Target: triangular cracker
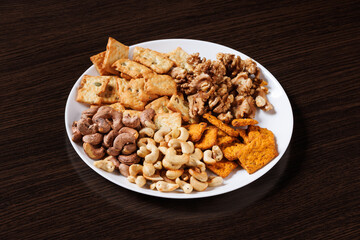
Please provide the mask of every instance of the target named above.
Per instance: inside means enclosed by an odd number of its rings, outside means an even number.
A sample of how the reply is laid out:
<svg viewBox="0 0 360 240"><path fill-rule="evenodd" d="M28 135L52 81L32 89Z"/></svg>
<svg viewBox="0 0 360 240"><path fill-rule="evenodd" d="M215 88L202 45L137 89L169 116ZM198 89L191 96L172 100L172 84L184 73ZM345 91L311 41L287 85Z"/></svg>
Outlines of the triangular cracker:
<svg viewBox="0 0 360 240"><path fill-rule="evenodd" d="M110 37L109 36L108 43L106 49L106 53L104 58L103 67L107 72L114 74L118 74L118 73L115 69L111 67L113 63L119 59L127 59L129 55L129 47L125 45Z"/></svg>

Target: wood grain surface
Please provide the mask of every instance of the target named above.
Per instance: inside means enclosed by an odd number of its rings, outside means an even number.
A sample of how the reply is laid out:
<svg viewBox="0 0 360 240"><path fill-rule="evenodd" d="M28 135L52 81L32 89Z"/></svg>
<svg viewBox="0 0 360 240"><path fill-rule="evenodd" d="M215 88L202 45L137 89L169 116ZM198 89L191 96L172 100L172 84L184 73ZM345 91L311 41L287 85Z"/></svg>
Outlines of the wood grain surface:
<svg viewBox="0 0 360 240"><path fill-rule="evenodd" d="M359 1L141 1L14 1L0 2L0 88L1 92L0 145L1 150L0 221L0 239L241 239L357 239L360 234L359 120L360 114L359 44L360 40ZM220 196L193 200L171 200L142 195L122 188L106 180L85 165L73 149L65 133L64 112L67 97L75 81L91 64L89 56L102 51L109 35L128 45L150 40L172 38L186 38L210 41L236 49L257 60L275 76L288 94L294 113L294 129L292 141L285 155L273 169L257 181L240 189Z"/></svg>

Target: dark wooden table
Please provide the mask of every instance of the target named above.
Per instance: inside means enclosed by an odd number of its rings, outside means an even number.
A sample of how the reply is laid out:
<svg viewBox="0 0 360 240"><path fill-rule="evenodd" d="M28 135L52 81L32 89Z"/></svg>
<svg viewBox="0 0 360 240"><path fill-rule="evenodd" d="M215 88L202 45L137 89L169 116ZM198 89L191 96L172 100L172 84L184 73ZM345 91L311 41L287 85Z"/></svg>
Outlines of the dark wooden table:
<svg viewBox="0 0 360 240"><path fill-rule="evenodd" d="M359 66L360 14L358 1L233 1L162 1L1 1L0 12L1 132L0 239L241 239L356 239L360 236L359 119L360 99ZM122 188L104 179L88 167L74 151L65 132L64 110L67 97L75 81L90 65L89 56L102 51L109 35L128 45L150 40L172 38L187 38L211 41L239 50L260 62L277 78L289 96L294 113L294 129L292 141L285 155L275 167L260 179L241 189L220 196L193 200L171 200L142 195Z"/></svg>

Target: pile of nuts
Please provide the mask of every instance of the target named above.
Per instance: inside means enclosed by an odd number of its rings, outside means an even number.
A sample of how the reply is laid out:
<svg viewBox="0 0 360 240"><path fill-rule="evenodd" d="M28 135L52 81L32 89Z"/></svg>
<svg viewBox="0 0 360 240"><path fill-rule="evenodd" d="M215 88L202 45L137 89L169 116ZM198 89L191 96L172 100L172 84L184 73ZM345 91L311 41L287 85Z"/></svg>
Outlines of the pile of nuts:
<svg viewBox="0 0 360 240"><path fill-rule="evenodd" d="M128 180L142 187L147 183L147 180L151 181L150 189L166 192L173 191L179 188L185 193L190 193L194 190L199 191L203 191L209 186L219 186L224 180L220 177L209 177L206 171L206 164L202 161L203 153L199 148L195 148L193 142L187 141L189 137L188 131L183 127L172 129L167 126L163 126L157 131L151 128L147 127L140 130L140 138L138 142L139 149L137 153L139 157L144 158L143 164L134 164L130 166ZM207 154L206 161L210 162L215 161L212 157L213 155L211 150L209 150L211 155ZM219 148L220 152L215 157L218 161L222 159L222 154Z"/></svg>

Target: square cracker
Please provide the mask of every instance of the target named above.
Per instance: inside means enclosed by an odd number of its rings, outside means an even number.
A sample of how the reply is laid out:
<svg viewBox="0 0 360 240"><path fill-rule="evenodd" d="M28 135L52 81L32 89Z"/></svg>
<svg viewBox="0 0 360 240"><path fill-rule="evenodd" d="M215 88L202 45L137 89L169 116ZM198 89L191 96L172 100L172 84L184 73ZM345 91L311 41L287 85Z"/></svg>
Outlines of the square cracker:
<svg viewBox="0 0 360 240"><path fill-rule="evenodd" d="M172 129L179 128L181 127L182 121L181 114L176 112L172 113L162 113L155 115L154 120L155 126L156 124L157 129L159 129L163 126L168 126Z"/></svg>
<svg viewBox="0 0 360 240"><path fill-rule="evenodd" d="M238 142L234 142L226 146L222 146L220 147L224 155L224 157L230 161L232 161L237 160L241 153L244 149L246 145Z"/></svg>
<svg viewBox="0 0 360 240"><path fill-rule="evenodd" d="M169 102L169 100L167 96L164 96L154 100L146 105L145 108L146 109L151 108L157 113L155 114L164 113L168 113L173 112L167 108L167 106Z"/></svg>
<svg viewBox="0 0 360 240"><path fill-rule="evenodd" d="M167 96L171 96L177 92L177 87L176 83L173 78L168 75L148 74L144 76L146 80L145 85L145 92L146 92L150 94L154 94L162 96L166 95Z"/></svg>
<svg viewBox="0 0 360 240"><path fill-rule="evenodd" d="M78 89L77 94L76 101L89 104L101 104L101 93L105 92L107 84L112 77L108 76L93 76L85 75L81 81L80 85Z"/></svg>
<svg viewBox="0 0 360 240"><path fill-rule="evenodd" d="M118 103L114 103L107 106L111 107L116 110L120 112L122 112L126 109L125 108L121 103L117 102Z"/></svg>
<svg viewBox="0 0 360 240"><path fill-rule="evenodd" d="M106 49L106 53L104 57L103 67L106 71L110 73L117 74L117 72L112 66L113 63L119 59L127 59L129 55L129 47L125 45L110 37L109 36L108 43Z"/></svg>
<svg viewBox="0 0 360 240"><path fill-rule="evenodd" d="M229 161L225 159L222 160L212 165L206 165L207 170L208 169L219 176L223 178L225 178L235 169L239 166L235 161Z"/></svg>
<svg viewBox="0 0 360 240"><path fill-rule="evenodd" d="M106 71L103 67L104 58L106 53L106 51L104 51L100 53L92 56L90 58L91 61L94 65L100 75L110 75L110 73Z"/></svg>
<svg viewBox="0 0 360 240"><path fill-rule="evenodd" d="M129 81L126 80L121 78L117 78L117 84L119 92L119 99L121 104L128 108L130 108L134 110L144 110L146 103L155 97L157 96L151 95L150 95L144 92L144 79L141 78L137 79L133 79Z"/></svg>
<svg viewBox="0 0 360 240"><path fill-rule="evenodd" d="M179 47L174 50L174 51L167 53L168 58L174 62L177 67L180 67L184 69L188 72L193 72L194 68L192 65L187 62L187 59L190 55L186 52L180 47Z"/></svg>
<svg viewBox="0 0 360 240"><path fill-rule="evenodd" d="M189 140L195 143L196 142L198 142L201 138L204 132L207 128L207 124L206 122L202 122L198 124L191 124L186 127L188 129L189 135Z"/></svg>
<svg viewBox="0 0 360 240"><path fill-rule="evenodd" d="M117 79L118 77L113 76L109 76L109 81L104 92L99 95L101 98L101 103L105 104L109 104L118 102L119 100L119 93L117 85Z"/></svg>
<svg viewBox="0 0 360 240"><path fill-rule="evenodd" d="M171 97L169 102L167 106L168 108L169 109L176 112L180 112L182 116L182 119L186 122L188 122L190 118L189 113L189 108L188 104L184 99L183 95L181 93L179 94L175 94Z"/></svg>
<svg viewBox="0 0 360 240"><path fill-rule="evenodd" d="M150 49L139 47L135 47L134 49L133 56L133 60L142 64L148 67L157 73L161 74L165 74L166 73L174 66L174 62L163 56L165 55L163 54Z"/></svg>
<svg viewBox="0 0 360 240"><path fill-rule="evenodd" d="M153 73L153 71L145 66L129 59L119 59L112 65L116 70L121 72L132 78L142 78L144 75L145 74Z"/></svg>

